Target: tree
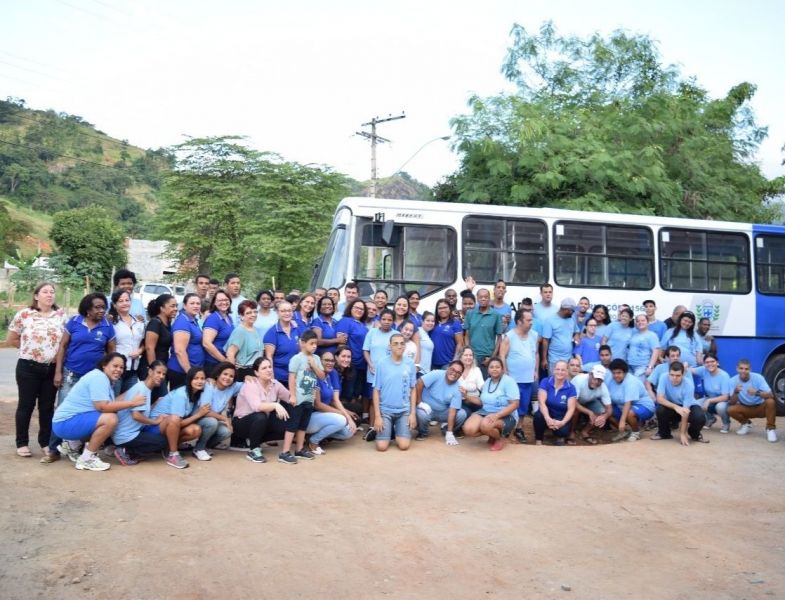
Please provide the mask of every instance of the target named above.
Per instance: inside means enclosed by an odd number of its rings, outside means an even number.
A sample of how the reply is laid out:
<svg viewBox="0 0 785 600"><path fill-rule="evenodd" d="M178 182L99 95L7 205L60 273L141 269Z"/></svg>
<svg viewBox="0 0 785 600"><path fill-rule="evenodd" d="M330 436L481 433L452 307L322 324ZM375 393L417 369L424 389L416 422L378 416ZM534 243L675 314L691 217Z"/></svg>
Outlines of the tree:
<svg viewBox="0 0 785 600"><path fill-rule="evenodd" d="M101 208L79 208L56 213L53 218L53 223L50 235L63 257L64 262L68 265L81 277L89 276L92 288L110 290L112 269L123 267L127 260L122 229L115 219L111 218L108 212Z"/></svg>
<svg viewBox="0 0 785 600"><path fill-rule="evenodd" d="M165 176L162 188L162 201L158 219L160 237L172 242L173 257L180 262L183 273L212 272L219 277L228 272L238 272L251 285L271 286L274 278L276 285L302 286L307 283L312 265L323 248L329 233L330 216L346 189L346 178L324 167L316 167L285 161L279 155L249 149L240 137L224 136L190 140L172 149L177 159L175 169Z"/></svg>
<svg viewBox="0 0 785 600"><path fill-rule="evenodd" d="M558 36L552 24L548 22L533 36L518 24L512 28L512 43L501 72L517 87L517 93L470 100L471 113L452 120L462 159L460 169L435 189L437 200L537 206L748 221L771 221L773 212L767 202L785 190L785 178L767 180L752 159L767 130L757 125L749 105L756 87L748 82L737 85L722 99L712 99L695 81L683 78L674 66L663 66L653 40L616 31L607 40L596 34L588 39Z"/></svg>

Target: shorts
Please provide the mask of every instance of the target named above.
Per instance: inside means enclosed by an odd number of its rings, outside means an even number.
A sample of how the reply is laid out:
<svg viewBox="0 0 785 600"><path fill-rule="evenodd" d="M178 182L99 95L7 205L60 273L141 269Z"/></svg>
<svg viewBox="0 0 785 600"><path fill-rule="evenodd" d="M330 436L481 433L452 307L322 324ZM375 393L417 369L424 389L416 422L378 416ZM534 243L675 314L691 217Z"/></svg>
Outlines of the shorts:
<svg viewBox="0 0 785 600"><path fill-rule="evenodd" d="M162 435L162 433L158 424L154 425L149 424L142 427L142 431L149 433L160 435Z"/></svg>
<svg viewBox="0 0 785 600"><path fill-rule="evenodd" d="M597 399L593 399L587 403L581 403L581 406L591 411L596 415L600 415L605 413L606 408L601 401Z"/></svg>
<svg viewBox="0 0 785 600"><path fill-rule="evenodd" d="M390 441L394 431L396 438L402 438L411 439L411 433L408 422L409 413L390 414L382 413L383 424L383 428L381 432L377 432L376 441Z"/></svg>
<svg viewBox="0 0 785 600"><path fill-rule="evenodd" d="M517 423L516 413L511 413L513 414L508 415L502 419L503 426L502 429L502 436L505 437L509 435L515 427ZM475 413L484 416L488 416L486 415L491 414L486 411L481 409Z"/></svg>
<svg viewBox="0 0 785 600"><path fill-rule="evenodd" d="M643 422L653 418L654 412L645 406L638 404L632 404L630 409L636 416L639 422ZM620 419L622 411L623 405L613 405L613 415L616 420Z"/></svg>
<svg viewBox="0 0 785 600"><path fill-rule="evenodd" d="M88 440L97 427L97 423L102 413L98 411L91 411L75 415L63 421L55 422L52 423L52 430L59 438L67 440Z"/></svg>
<svg viewBox="0 0 785 600"><path fill-rule="evenodd" d="M285 431L292 433L299 431L304 431L307 429L313 409L313 404L310 402L304 402L295 406L290 405L286 407L289 414L289 419L285 421Z"/></svg>

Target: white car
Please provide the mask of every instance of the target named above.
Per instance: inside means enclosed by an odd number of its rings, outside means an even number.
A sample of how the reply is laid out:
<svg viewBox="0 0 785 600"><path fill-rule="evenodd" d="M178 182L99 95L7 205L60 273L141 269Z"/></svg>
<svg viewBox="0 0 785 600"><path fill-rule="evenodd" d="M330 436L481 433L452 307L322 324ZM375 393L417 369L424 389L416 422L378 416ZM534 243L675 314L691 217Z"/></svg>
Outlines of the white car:
<svg viewBox="0 0 785 600"><path fill-rule="evenodd" d="M146 309L150 301L162 294L170 294L174 296L178 302L178 306L182 305L183 299L186 292L183 285L160 282L139 282L134 287L133 294L134 298L138 298L142 303L143 307Z"/></svg>

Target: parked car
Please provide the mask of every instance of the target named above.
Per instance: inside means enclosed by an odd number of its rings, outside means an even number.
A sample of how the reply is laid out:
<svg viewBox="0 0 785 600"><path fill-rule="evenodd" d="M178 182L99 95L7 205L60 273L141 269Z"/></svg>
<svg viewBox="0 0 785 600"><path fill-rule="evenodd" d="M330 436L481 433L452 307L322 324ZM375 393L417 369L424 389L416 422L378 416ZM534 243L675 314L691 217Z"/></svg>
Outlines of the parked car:
<svg viewBox="0 0 785 600"><path fill-rule="evenodd" d="M160 282L140 282L135 285L133 292L133 296L141 301L146 310L148 304L151 300L164 293L173 295L181 307L186 290L183 285Z"/></svg>

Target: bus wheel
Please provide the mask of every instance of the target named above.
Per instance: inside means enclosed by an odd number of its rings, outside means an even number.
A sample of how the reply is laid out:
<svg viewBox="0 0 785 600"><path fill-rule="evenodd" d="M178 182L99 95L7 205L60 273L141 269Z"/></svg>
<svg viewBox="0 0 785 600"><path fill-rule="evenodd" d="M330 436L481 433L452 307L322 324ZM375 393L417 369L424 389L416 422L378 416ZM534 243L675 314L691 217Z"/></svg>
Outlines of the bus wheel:
<svg viewBox="0 0 785 600"><path fill-rule="evenodd" d="M766 365L763 375L771 387L774 395L777 407L777 414L781 416L785 415L785 355L780 354L773 357Z"/></svg>

